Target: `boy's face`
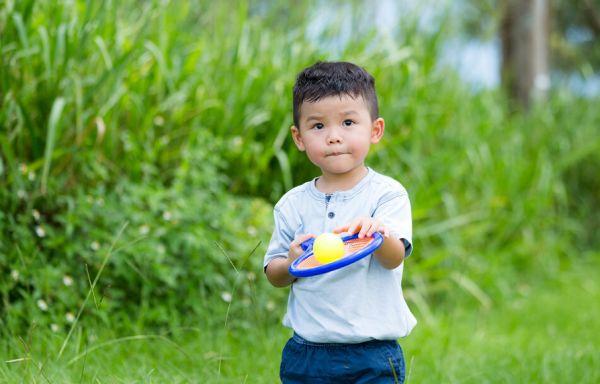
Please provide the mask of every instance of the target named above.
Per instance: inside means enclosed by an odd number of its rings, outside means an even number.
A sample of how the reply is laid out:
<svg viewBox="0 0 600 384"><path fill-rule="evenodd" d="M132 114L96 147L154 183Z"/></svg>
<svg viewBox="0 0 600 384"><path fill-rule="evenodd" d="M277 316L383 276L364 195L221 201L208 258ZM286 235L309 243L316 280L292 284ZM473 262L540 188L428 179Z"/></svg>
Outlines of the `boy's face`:
<svg viewBox="0 0 600 384"><path fill-rule="evenodd" d="M372 120L367 106L361 95L355 98L345 95L337 95L324 98L314 102L303 102L300 109L299 127L292 126L292 135L299 150L306 151L308 158L322 170L323 174L342 175L350 172L363 165L371 144L379 142L384 132L384 120L380 118Z"/></svg>

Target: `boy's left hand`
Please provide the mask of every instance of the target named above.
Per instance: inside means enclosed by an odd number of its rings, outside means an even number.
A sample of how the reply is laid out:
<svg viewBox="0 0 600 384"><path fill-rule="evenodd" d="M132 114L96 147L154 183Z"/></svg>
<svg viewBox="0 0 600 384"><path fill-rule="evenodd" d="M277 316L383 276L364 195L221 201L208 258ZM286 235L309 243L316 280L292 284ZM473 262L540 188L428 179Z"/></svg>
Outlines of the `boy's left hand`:
<svg viewBox="0 0 600 384"><path fill-rule="evenodd" d="M359 233L358 238L369 237L375 232L379 232L383 234L384 237L389 237L389 232L386 226L378 220L374 218L370 217L361 217L354 220L348 224L343 226L338 227L333 230L334 233L339 233L346 232L350 234Z"/></svg>

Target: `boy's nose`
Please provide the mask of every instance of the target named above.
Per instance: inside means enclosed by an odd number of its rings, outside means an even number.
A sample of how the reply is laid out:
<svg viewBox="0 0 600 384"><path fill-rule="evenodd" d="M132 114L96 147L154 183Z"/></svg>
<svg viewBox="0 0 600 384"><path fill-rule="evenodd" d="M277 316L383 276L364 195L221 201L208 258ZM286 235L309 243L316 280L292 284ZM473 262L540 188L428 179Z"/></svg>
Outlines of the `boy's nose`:
<svg viewBox="0 0 600 384"><path fill-rule="evenodd" d="M327 143L332 144L341 143L342 141L339 137L331 136L329 136L328 140L327 138Z"/></svg>
<svg viewBox="0 0 600 384"><path fill-rule="evenodd" d="M328 144L342 143L342 139L341 137L335 129L331 129L327 137L327 140Z"/></svg>
<svg viewBox="0 0 600 384"><path fill-rule="evenodd" d="M329 136L328 139L328 144L332 144L341 143L342 141L340 137L338 136Z"/></svg>

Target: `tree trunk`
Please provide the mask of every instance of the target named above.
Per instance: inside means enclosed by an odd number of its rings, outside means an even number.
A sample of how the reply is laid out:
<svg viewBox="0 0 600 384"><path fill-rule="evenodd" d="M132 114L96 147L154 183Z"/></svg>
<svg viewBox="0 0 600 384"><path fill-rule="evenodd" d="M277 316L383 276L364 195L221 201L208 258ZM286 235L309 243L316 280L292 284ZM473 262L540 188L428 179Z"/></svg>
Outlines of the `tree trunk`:
<svg viewBox="0 0 600 384"><path fill-rule="evenodd" d="M503 85L507 91L511 99L521 106L526 109L530 107L532 100L543 99L550 86L548 60L549 12L548 0L504 0L504 12L501 26L502 58L501 76Z"/></svg>

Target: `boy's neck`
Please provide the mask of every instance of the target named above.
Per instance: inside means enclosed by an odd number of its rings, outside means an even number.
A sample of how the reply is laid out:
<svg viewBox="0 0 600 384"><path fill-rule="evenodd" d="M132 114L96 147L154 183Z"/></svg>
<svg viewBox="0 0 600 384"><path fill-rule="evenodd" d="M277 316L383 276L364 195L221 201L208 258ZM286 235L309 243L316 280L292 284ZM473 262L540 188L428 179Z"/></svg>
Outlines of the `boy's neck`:
<svg viewBox="0 0 600 384"><path fill-rule="evenodd" d="M335 174L325 173L316 180L316 188L321 192L328 194L338 191L344 191L352 189L355 186L368 174L368 169L363 165L343 174Z"/></svg>

